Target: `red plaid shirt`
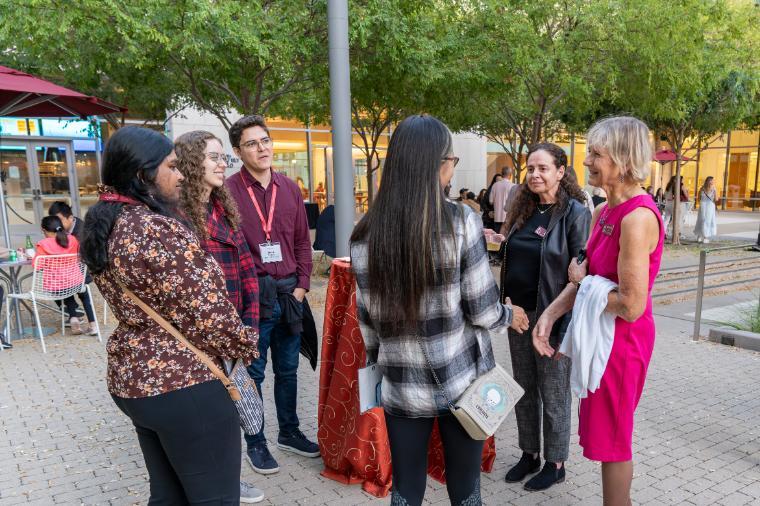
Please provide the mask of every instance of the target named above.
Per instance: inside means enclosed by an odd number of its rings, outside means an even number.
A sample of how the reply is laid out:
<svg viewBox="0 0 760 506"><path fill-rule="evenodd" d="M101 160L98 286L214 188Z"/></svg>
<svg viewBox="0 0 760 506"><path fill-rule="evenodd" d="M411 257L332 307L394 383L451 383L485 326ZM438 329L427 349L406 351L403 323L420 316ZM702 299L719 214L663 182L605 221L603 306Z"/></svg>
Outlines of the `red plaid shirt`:
<svg viewBox="0 0 760 506"><path fill-rule="evenodd" d="M214 201L214 210L208 214L207 225L209 236L202 244L203 249L213 256L224 272L228 296L240 315L244 324L258 330L259 316L259 296L258 279L253 258L246 241L240 230L234 231L225 218L224 208L218 202Z"/></svg>

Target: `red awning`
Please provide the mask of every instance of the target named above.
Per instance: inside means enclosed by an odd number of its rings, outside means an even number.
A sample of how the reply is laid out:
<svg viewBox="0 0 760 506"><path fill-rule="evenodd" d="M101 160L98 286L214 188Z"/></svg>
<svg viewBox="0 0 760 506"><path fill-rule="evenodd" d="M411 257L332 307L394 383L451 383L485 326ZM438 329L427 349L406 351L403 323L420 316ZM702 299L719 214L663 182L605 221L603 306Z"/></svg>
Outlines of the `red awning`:
<svg viewBox="0 0 760 506"><path fill-rule="evenodd" d="M665 163L672 162L677 160L677 156L675 152L667 149L663 149L656 152L654 156L654 161L661 163ZM681 157L681 161L689 161L692 159L688 157L683 155Z"/></svg>
<svg viewBox="0 0 760 506"><path fill-rule="evenodd" d="M0 66L0 116L53 117L76 117L85 118L89 116L127 112L126 108L112 104L106 101L65 88L23 72L6 67Z"/></svg>

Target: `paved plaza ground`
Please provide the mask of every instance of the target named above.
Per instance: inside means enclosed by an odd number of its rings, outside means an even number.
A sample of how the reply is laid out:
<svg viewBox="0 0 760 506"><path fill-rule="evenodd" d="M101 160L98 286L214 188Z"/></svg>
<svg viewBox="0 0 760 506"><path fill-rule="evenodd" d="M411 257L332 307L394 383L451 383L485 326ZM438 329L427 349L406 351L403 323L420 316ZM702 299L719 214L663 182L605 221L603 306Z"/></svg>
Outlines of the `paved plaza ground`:
<svg viewBox="0 0 760 506"><path fill-rule="evenodd" d="M644 394L637 412L634 440L635 475L632 495L635 504L760 504L760 354L702 341L691 342L693 301L656 304L657 341ZM27 504L145 504L147 500L147 477L133 427L114 405L106 390L104 345L92 337L55 335L48 338L48 354L43 355L36 340L15 341L14 350L0 353L0 505ZM513 414L497 433L497 458L493 472L482 476L483 501L488 505L579 504L601 504L600 467L581 456L574 420L567 480L545 492L526 492L520 484L506 484L502 477L519 456L515 423ZM282 470L269 478L258 475L243 461L243 478L266 491L265 504L344 505L389 503L389 498L377 499L363 492L359 485L347 486L321 477L322 459L308 459L280 452L273 443L271 449ZM304 432L312 439L316 437L318 376L302 358L299 374L299 414ZM757 300L758 290L735 290L706 301L706 310ZM311 296L315 314L321 321L326 278L317 274ZM449 504L444 486L430 480L425 503ZM694 261L694 249L673 251L667 265L685 265ZM508 368L510 363L505 338L493 339L497 359ZM274 413L271 376L264 386L267 413ZM276 427L267 425L268 441L276 442ZM48 325L54 325L55 315L47 314Z"/></svg>

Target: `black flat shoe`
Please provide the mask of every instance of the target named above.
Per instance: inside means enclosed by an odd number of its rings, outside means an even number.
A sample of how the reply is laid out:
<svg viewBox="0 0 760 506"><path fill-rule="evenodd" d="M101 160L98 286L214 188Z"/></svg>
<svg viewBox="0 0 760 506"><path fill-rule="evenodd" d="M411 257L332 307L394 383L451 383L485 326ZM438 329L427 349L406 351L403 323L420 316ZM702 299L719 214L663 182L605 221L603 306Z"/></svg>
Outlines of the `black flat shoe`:
<svg viewBox="0 0 760 506"><path fill-rule="evenodd" d="M520 482L529 474L534 473L540 468L540 457L534 457L530 454L524 452L517 464L508 471L505 477L505 481L509 483Z"/></svg>
<svg viewBox="0 0 760 506"><path fill-rule="evenodd" d="M545 490L557 483L562 483L565 479L565 468L564 464L561 468L557 469L556 464L547 461L540 472L529 480L524 486L525 489L531 491L538 491Z"/></svg>
<svg viewBox="0 0 760 506"><path fill-rule="evenodd" d="M6 340L2 334L0 334L0 346L4 349L11 349L14 347L13 346L10 342Z"/></svg>

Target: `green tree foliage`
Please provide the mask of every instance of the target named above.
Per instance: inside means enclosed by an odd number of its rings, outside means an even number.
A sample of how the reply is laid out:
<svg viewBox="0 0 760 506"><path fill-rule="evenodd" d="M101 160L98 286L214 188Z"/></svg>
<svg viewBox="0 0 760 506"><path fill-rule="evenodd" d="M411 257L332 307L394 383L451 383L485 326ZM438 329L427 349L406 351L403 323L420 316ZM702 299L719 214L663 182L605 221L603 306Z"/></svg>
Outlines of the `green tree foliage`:
<svg viewBox="0 0 760 506"><path fill-rule="evenodd" d="M375 175L380 166L381 156L378 148L383 136L389 134L391 126L408 115L424 111L424 94L441 73L438 67L439 55L446 39L440 29L440 13L445 11L448 0L433 3L414 0L358 0L349 2L349 35L352 123L354 134L354 145L365 157L368 197L371 203L377 181ZM311 68L315 74L314 81L323 84L312 93L301 95L296 114L302 121L311 122L330 121L328 69L325 65Z"/></svg>
<svg viewBox="0 0 760 506"><path fill-rule="evenodd" d="M2 1L0 13L3 19L0 39L6 49L3 60L46 77L61 77L63 82L84 92L96 94L131 107L135 113L159 117L168 109L179 109L184 105L191 104L214 115L229 129L231 112L270 114L286 113L288 107L281 98L304 92L313 86L308 68L325 63L326 26L324 2L316 0L284 0L257 2L230 0L219 2L207 0L145 0L126 2L115 0L81 0L74 2L59 0L33 0L22 2Z"/></svg>
<svg viewBox="0 0 760 506"><path fill-rule="evenodd" d="M604 49L610 27L606 23L608 9L600 2L592 0L569 0L561 2L538 0L534 2L487 0L476 4L468 11L463 23L460 51L452 53L447 66L451 71L449 84L434 107L454 129L477 131L500 145L511 158L519 176L523 162L521 155L527 146L552 137L561 129L572 128L590 116L598 106L597 100L614 80L609 77L611 69L604 64L607 57Z"/></svg>
<svg viewBox="0 0 760 506"><path fill-rule="evenodd" d="M617 84L613 100L619 110L629 112L643 119L677 153L676 172L676 188L680 188L682 158L687 150L702 150L718 134L751 122L757 108L757 97L760 90L760 63L757 58L760 50L757 28L760 24L760 10L744 5L733 5L719 1L684 0L677 2L648 1L622 12L625 26L636 26L637 30L629 29L621 32L620 42L612 47L618 74L626 77ZM673 243L679 243L679 206L674 206Z"/></svg>

